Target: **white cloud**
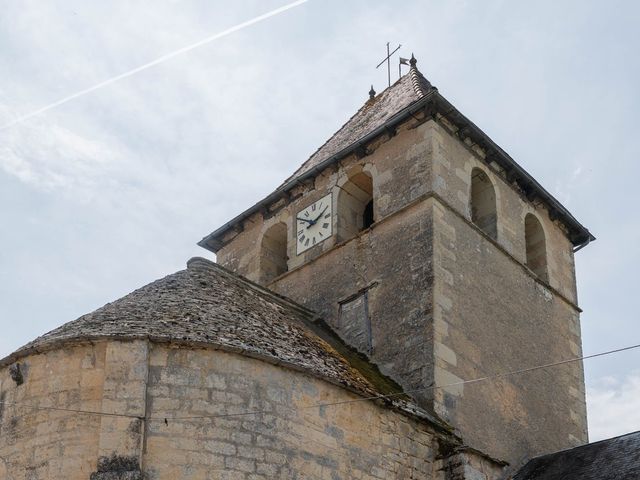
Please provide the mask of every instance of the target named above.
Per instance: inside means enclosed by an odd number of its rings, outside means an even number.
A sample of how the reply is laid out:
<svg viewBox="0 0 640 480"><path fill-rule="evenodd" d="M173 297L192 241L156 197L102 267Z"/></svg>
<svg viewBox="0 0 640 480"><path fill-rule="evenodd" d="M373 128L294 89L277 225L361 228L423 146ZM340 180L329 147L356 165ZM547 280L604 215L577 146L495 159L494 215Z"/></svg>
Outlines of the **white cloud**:
<svg viewBox="0 0 640 480"><path fill-rule="evenodd" d="M60 189L68 189L80 190L86 195L106 179L111 178L117 164L123 164L126 157L123 149L116 144L103 142L98 139L92 139L57 124L44 125L41 121L7 132L3 137L3 141L0 145L0 166L6 173L17 176L21 181L39 189L47 190Z"/></svg>
<svg viewBox="0 0 640 480"><path fill-rule="evenodd" d="M595 441L616 436L630 432L640 430L640 369L625 376L610 376L602 377L587 387L588 414L590 441Z"/></svg>

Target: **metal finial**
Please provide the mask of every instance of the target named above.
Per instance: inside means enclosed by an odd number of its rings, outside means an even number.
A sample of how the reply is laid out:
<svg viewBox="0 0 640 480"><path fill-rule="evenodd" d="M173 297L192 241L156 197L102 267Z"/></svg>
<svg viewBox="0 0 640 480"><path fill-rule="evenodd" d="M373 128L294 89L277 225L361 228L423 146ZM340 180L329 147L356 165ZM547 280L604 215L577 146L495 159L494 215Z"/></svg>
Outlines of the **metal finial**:
<svg viewBox="0 0 640 480"><path fill-rule="evenodd" d="M391 78L390 71L391 73L390 64L390 60L391 56L401 48L401 44L392 52L390 52L389 43L388 41L387 43L387 57L379 63L376 67L376 69L380 67L382 64L387 63L388 75L388 85L390 88L391 84Z"/></svg>
<svg viewBox="0 0 640 480"><path fill-rule="evenodd" d="M413 53L412 53L411 57L410 62L411 67L415 67L417 63L417 61Z"/></svg>
<svg viewBox="0 0 640 480"><path fill-rule="evenodd" d="M369 98L372 99L375 97L376 93L373 87L373 85L371 85L371 88L369 92Z"/></svg>

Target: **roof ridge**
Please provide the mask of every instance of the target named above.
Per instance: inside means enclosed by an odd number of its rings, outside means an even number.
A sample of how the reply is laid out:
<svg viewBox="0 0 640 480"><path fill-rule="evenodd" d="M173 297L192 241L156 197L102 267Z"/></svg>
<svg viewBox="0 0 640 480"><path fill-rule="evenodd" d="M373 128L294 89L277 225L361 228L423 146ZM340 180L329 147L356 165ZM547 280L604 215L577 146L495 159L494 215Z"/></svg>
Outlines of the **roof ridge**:
<svg viewBox="0 0 640 480"><path fill-rule="evenodd" d="M298 310L302 313L314 319L320 318L317 313L309 309L289 298L279 294L232 271L215 262L200 256L191 257L187 262L187 272L196 268L201 267L211 270L216 270L220 273L233 280L241 283L260 293L270 297L279 303Z"/></svg>
<svg viewBox="0 0 640 480"><path fill-rule="evenodd" d="M204 258L196 258L189 261L186 268L145 285L122 297L40 336L0 360L0 366L5 366L31 354L43 353L67 344L81 344L104 340L122 341L143 340L156 343L174 343L201 347L206 346L282 365L312 375L361 395L370 396L381 393L380 386L358 368L331 342L319 334L320 326L312 327L315 316L309 310L268 291ZM235 322L241 318L244 323L238 326ZM269 304L276 309L264 308Z"/></svg>
<svg viewBox="0 0 640 480"><path fill-rule="evenodd" d="M590 442L585 444L559 450L531 458L533 460L556 455L574 450L588 447L600 444L601 443L608 442L632 435L640 434L640 430L630 432L620 435L599 440L594 442Z"/></svg>
<svg viewBox="0 0 640 480"><path fill-rule="evenodd" d="M417 95L422 99L431 89L435 88L429 81L418 69L415 64L410 67L409 73L413 87Z"/></svg>
<svg viewBox="0 0 640 480"><path fill-rule="evenodd" d="M423 98L433 89L437 90L429 81L418 69L416 65L417 61L412 53L410 62L411 66L409 72L402 75L392 84L373 97L368 98L362 106L352 115L321 145L311 154L308 157L296 170L277 187L276 191L280 190L286 184L296 178L308 163L343 130L352 120L360 115L364 111L371 108L394 89L408 77L414 92L419 99Z"/></svg>
<svg viewBox="0 0 640 480"><path fill-rule="evenodd" d="M344 127L362 111L366 108L371 106L374 102L371 101L383 94L387 89L384 89L380 94L376 95L373 99L369 99L346 121L342 125L320 146L311 154L308 157L289 177L284 180L278 188L279 189L293 179L297 177L300 171L313 157L336 137Z"/></svg>
<svg viewBox="0 0 640 480"><path fill-rule="evenodd" d="M417 69L414 64L409 72L403 75L391 85L386 88L372 98L367 99L364 104L339 127L333 134L304 161L278 188L279 189L293 179L300 175L299 173L311 159L327 145L355 118L362 112L372 107L399 84L408 76L411 82L414 91L419 98L424 97L432 87L430 83Z"/></svg>

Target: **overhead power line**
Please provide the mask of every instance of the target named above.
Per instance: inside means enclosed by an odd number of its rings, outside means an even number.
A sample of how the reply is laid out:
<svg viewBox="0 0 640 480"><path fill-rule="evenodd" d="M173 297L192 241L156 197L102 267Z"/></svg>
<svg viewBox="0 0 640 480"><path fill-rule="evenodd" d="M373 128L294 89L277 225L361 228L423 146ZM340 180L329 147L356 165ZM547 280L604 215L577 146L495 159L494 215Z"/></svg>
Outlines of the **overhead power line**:
<svg viewBox="0 0 640 480"><path fill-rule="evenodd" d="M43 113L77 98L135 74L159 64L179 55L187 52L236 32L240 30L282 13L307 2L310 0L297 0L293 2L241 23L222 31L207 37L199 41L164 55L152 61L139 66L128 71L108 79L63 98L34 111L20 116L7 124L0 127L0 132L21 123L33 117Z"/></svg>
<svg viewBox="0 0 640 480"><path fill-rule="evenodd" d="M336 406L360 402L391 399L413 393L417 393L426 391L482 382L553 367L640 348L640 344L629 346L593 354L525 368L486 376L468 380L463 380L442 385L432 385L425 387L391 394L370 396L334 402L321 403L298 407L298 409L306 409ZM0 405L15 406L29 408L36 410L49 410L91 415L133 418L147 420L174 421L204 419L211 419L243 416L275 413L271 410L255 410L235 413L195 416L172 417L162 416L145 417L127 414L55 407L38 406L14 402L0 401Z"/></svg>
<svg viewBox="0 0 640 480"><path fill-rule="evenodd" d="M630 346L586 356L573 358L569 359L502 373L495 374L468 380L463 380L442 385L432 385L418 389L408 390L392 394L370 396L334 402L310 405L298 408L303 409L335 406L360 402L367 401L390 399L403 396L407 394L416 393L475 383L526 373L533 371L557 366L620 352L637 348L640 348L640 344ZM203 418L219 418L266 413L273 413L270 411L250 411L227 414L222 414L206 416L176 417L167 417L168 420L187 420Z"/></svg>

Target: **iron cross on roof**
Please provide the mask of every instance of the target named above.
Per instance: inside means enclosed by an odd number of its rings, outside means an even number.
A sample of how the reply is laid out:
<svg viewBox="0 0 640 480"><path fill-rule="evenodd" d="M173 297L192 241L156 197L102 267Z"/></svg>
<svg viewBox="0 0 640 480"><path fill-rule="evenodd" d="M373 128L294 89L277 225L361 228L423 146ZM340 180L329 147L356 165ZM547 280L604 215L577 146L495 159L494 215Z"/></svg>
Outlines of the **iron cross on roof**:
<svg viewBox="0 0 640 480"><path fill-rule="evenodd" d="M402 45L400 43L398 46L393 52L390 52L389 43L388 41L386 45L387 51L387 57L380 62L376 67L376 69L380 67L383 63L387 62L388 72L388 84L389 88L391 86L390 79L390 61L391 55L392 55L400 49Z"/></svg>

